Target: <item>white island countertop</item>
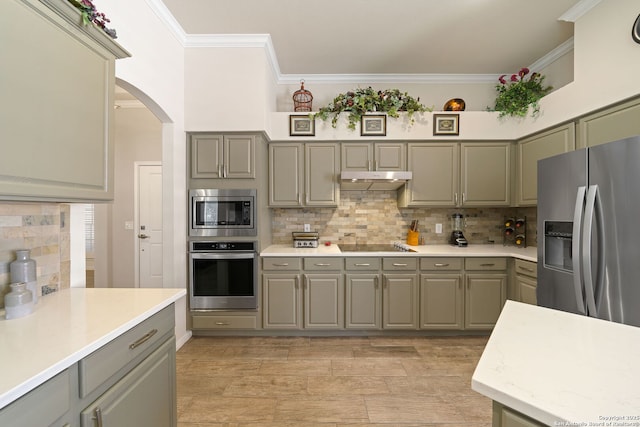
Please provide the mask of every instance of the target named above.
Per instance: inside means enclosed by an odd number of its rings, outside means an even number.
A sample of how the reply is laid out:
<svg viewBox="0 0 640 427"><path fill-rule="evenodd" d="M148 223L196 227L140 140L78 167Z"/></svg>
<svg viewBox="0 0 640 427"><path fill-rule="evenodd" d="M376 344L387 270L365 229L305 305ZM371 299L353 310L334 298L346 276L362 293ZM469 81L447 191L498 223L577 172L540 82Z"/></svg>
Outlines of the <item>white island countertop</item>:
<svg viewBox="0 0 640 427"><path fill-rule="evenodd" d="M73 288L59 291L40 298L32 314L25 317L8 320L0 315L0 365L2 369L0 376L0 409L46 381L141 322L186 295L185 289L126 289L122 288L94 289Z"/></svg>
<svg viewBox="0 0 640 427"><path fill-rule="evenodd" d="M273 245L269 246L260 252L260 256L266 257L283 256L401 256L459 257L512 257L534 262L537 261L537 247L520 248L512 246L504 246L500 244L472 245L465 247L459 247L444 244L440 245L428 245L410 246L402 243L402 246L410 250L406 252L398 251L374 252L343 252L339 249L339 245L333 243L329 246L322 245L317 248L293 248L292 245Z"/></svg>
<svg viewBox="0 0 640 427"><path fill-rule="evenodd" d="M640 426L640 328L507 300L472 378L472 389L500 403L549 426Z"/></svg>

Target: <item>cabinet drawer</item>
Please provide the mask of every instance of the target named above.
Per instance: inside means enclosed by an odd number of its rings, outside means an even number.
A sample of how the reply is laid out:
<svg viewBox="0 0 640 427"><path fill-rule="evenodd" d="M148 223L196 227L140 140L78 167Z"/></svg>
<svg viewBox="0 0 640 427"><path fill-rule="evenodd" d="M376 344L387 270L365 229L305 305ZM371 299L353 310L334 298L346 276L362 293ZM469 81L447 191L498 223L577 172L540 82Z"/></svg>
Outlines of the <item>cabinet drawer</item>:
<svg viewBox="0 0 640 427"><path fill-rule="evenodd" d="M507 260L504 258L465 258L465 269L468 270L484 271L497 270L506 270L507 266Z"/></svg>
<svg viewBox="0 0 640 427"><path fill-rule="evenodd" d="M121 335L83 359L79 363L80 398L86 396L133 360L150 349L154 348L167 339L167 333L173 335L175 319L173 304L172 304Z"/></svg>
<svg viewBox="0 0 640 427"><path fill-rule="evenodd" d="M446 271L461 271L463 268L463 258L420 258L420 269L423 270Z"/></svg>
<svg viewBox="0 0 640 427"><path fill-rule="evenodd" d="M516 274L519 274L537 278L537 263L519 259L515 259L515 268Z"/></svg>
<svg viewBox="0 0 640 427"><path fill-rule="evenodd" d="M308 258L304 258L304 270L318 271L333 270L342 270L343 258L337 258L333 257L329 258L315 257Z"/></svg>
<svg viewBox="0 0 640 427"><path fill-rule="evenodd" d="M257 319L255 315L237 316L216 316L194 315L192 317L192 329L257 329Z"/></svg>
<svg viewBox="0 0 640 427"><path fill-rule="evenodd" d="M262 258L263 270L279 271L283 271L298 270L301 268L301 258L291 257L273 258L269 257L269 258Z"/></svg>
<svg viewBox="0 0 640 427"><path fill-rule="evenodd" d="M4 426L27 427L51 425L68 411L70 407L71 391L69 370L65 370L7 406L0 411L0 425Z"/></svg>
<svg viewBox="0 0 640 427"><path fill-rule="evenodd" d="M363 271L380 270L380 258L349 257L345 259L345 269L351 271Z"/></svg>
<svg viewBox="0 0 640 427"><path fill-rule="evenodd" d="M383 270L396 271L402 271L417 270L417 258L399 257L393 258L383 258Z"/></svg>

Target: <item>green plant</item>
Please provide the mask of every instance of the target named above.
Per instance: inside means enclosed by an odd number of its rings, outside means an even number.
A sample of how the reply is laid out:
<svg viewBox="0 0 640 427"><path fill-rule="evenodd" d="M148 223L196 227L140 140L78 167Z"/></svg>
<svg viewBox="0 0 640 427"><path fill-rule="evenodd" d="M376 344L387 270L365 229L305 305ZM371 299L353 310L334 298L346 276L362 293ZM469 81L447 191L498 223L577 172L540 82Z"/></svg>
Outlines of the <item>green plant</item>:
<svg viewBox="0 0 640 427"><path fill-rule="evenodd" d="M334 98L332 102L315 113L309 114L313 118L317 117L325 121L331 116L332 127L337 127L338 118L341 113L348 112L348 129L355 130L356 124L360 122L362 115L368 112L383 112L394 118L399 117L399 112L407 112L412 125L415 121L413 115L417 112L421 112L432 111L432 108L426 107L419 102L419 98L416 99L410 96L405 92L395 89L376 91L369 87L365 89L358 88L358 89L341 94Z"/></svg>
<svg viewBox="0 0 640 427"><path fill-rule="evenodd" d="M105 33L114 39L117 38L115 29L107 28L106 24L110 22L104 13L96 11L97 9L91 0L67 0L73 5L80 10L82 17L83 25L88 25L92 22L102 29Z"/></svg>
<svg viewBox="0 0 640 427"><path fill-rule="evenodd" d="M495 86L498 93L493 111L499 111L499 117L512 116L525 117L528 113L530 105L532 109L532 116L537 116L540 110L539 100L551 91L552 87L543 85L544 77L540 74L535 72L530 75L528 79L526 77L530 71L528 68L522 68L517 74L513 74L507 82L506 75L502 75L499 79L499 84Z"/></svg>

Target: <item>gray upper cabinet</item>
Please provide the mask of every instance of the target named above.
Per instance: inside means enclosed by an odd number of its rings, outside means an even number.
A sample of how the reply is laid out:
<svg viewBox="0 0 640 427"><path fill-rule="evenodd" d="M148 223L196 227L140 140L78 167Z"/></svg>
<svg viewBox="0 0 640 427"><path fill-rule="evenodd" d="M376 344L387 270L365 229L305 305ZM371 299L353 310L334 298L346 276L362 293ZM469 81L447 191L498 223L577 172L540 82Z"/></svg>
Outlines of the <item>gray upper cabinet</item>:
<svg viewBox="0 0 640 427"><path fill-rule="evenodd" d="M342 143L342 153L341 164L342 170L355 171L373 171L377 170L388 171L399 171L406 170L406 165L407 149L405 143L397 142L379 142L375 143Z"/></svg>
<svg viewBox="0 0 640 427"><path fill-rule="evenodd" d="M413 176L406 186L398 191L398 203L400 207L419 206L455 206L459 185L459 143L408 143L408 164Z"/></svg>
<svg viewBox="0 0 640 427"><path fill-rule="evenodd" d="M461 193L459 202L460 206L509 206L511 200L510 196L511 190L511 152L512 142L483 142L481 143L461 143Z"/></svg>
<svg viewBox="0 0 640 427"><path fill-rule="evenodd" d="M583 117L578 122L578 137L577 148L584 148L633 136L640 135L640 99L635 99Z"/></svg>
<svg viewBox="0 0 640 427"><path fill-rule="evenodd" d="M337 206L339 199L339 191L338 172L340 153L338 143L314 143L310 144L294 143L269 143L269 207L298 207L307 206L330 207Z"/></svg>
<svg viewBox="0 0 640 427"><path fill-rule="evenodd" d="M239 178L250 179L255 177L255 151L256 137L252 135L238 135L232 134L228 135L216 134L192 134L190 138L191 164L191 179L207 178L218 179L226 178L230 179Z"/></svg>
<svg viewBox="0 0 640 427"><path fill-rule="evenodd" d="M3 101L0 106L0 141L4 141L0 160L0 200L64 201L113 201L113 134L113 114L115 79L115 59L130 55L95 25L83 26L79 11L66 0L5 0L0 3L0 38L3 42L2 66L0 70L0 91Z"/></svg>
<svg viewBox="0 0 640 427"><path fill-rule="evenodd" d="M432 143L408 143L409 170L414 174L412 180L398 192L398 202L400 207L422 206L454 207L493 206L506 206L510 205L512 156L511 142L489 142L451 143L436 142Z"/></svg>
<svg viewBox="0 0 640 427"><path fill-rule="evenodd" d="M537 205L537 164L539 160L570 151L575 148L575 127L574 123L570 123L528 138L518 141L516 155L517 159L516 202L517 206L530 206Z"/></svg>

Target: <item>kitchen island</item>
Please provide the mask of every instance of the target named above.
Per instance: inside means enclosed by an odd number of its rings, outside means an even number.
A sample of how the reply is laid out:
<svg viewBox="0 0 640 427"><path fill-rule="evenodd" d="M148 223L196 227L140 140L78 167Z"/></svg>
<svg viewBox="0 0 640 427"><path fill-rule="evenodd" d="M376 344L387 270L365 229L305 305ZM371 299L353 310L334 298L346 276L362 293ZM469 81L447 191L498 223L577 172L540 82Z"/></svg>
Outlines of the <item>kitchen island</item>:
<svg viewBox="0 0 640 427"><path fill-rule="evenodd" d="M638 382L640 375L640 328L511 301L507 301L472 378L472 389L498 402L499 406L517 411L508 416L519 420L522 413L529 424L502 424L495 419L493 425L602 426L640 426L640 389ZM494 417L502 415L494 411Z"/></svg>
<svg viewBox="0 0 640 427"><path fill-rule="evenodd" d="M166 351L175 358L174 317L172 304L186 295L185 289L83 289L76 288L62 290L39 299L33 313L25 317L11 320L0 319L0 364L3 368L0 378L0 416L11 407L11 403L62 373L71 372L68 377L77 379L61 382L71 388L77 388L78 375L82 384L80 392L88 399L114 385L123 376L127 368L132 368L164 342L174 345ZM129 338L126 333L137 330L138 325L145 325L140 345L126 344L131 354L123 353L122 362L123 367L106 365L96 371L98 378L111 367L115 373L109 378L104 378L104 386L97 383L91 368L93 362L88 358L105 349L112 350L100 355L106 360L116 361L120 357L115 348L109 347L121 337ZM80 375L73 367L80 365Z"/></svg>

